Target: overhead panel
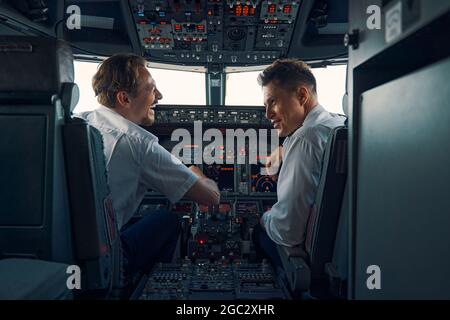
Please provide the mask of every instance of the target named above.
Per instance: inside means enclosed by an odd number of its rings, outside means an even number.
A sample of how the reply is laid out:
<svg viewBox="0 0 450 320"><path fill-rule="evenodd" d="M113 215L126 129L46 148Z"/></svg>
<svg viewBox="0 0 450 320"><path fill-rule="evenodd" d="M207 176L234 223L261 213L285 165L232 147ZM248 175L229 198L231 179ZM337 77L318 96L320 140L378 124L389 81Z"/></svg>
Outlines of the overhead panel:
<svg viewBox="0 0 450 320"><path fill-rule="evenodd" d="M172 0L168 1L148 0L133 0L130 4L139 37L145 57L154 62L160 62L190 65L221 64L226 65L254 65L269 64L275 59L286 56L292 37L294 27L301 5L301 1L269 1L265 0L241 1L193 0Z"/></svg>

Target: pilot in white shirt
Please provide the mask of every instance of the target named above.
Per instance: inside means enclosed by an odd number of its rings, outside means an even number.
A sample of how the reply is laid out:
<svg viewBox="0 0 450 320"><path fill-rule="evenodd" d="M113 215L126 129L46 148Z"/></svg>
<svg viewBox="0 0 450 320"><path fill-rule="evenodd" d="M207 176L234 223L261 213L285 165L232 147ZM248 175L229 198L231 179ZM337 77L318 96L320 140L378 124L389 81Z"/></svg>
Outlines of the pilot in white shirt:
<svg viewBox="0 0 450 320"><path fill-rule="evenodd" d="M133 215L144 197L146 190L151 189L162 193L172 202L176 202L183 197L207 205L215 205L219 203L220 193L215 182L205 177L196 166L188 168L157 143L159 139L138 125L151 125L154 121L154 107L162 97L154 81L146 67L147 61L143 58L133 54L116 54L102 62L92 81L93 89L102 108L77 115L101 132L103 139L106 164L111 195L119 226L124 226ZM156 262L170 262L175 249L180 228L177 216L165 210L161 209L146 213L140 221L121 231L121 239L125 263L125 272L130 276L140 271L147 271Z"/></svg>
<svg viewBox="0 0 450 320"><path fill-rule="evenodd" d="M119 228L123 226L134 214L148 189L163 193L173 204L180 200L199 178L196 174L191 171L179 160L158 144L158 138L146 130L121 116L112 109L102 106L92 112L85 112L77 115L99 130L103 136L105 158L111 195L118 220Z"/></svg>
<svg viewBox="0 0 450 320"><path fill-rule="evenodd" d="M308 114L302 126L286 138L283 143L283 163L278 178L277 193L278 201L268 212L264 213L262 220L268 236L277 244L288 246L303 245L310 209L315 199L320 178L322 159L330 132L335 127L344 125L345 117L327 112L321 105L316 105Z"/></svg>
<svg viewBox="0 0 450 320"><path fill-rule="evenodd" d="M266 116L277 130L280 137L285 137L282 155L283 162L278 179L277 193L278 201L271 209L263 214L259 225L255 227L252 237L257 252L260 256L269 258L278 271L282 270L282 263L276 245L294 246L303 244L307 222L316 195L320 177L322 159L327 141L332 128L343 125L345 121L345 117L329 113L318 103L316 81L309 67L302 61L288 59L276 61L259 75L258 80L263 89L266 112Z"/></svg>

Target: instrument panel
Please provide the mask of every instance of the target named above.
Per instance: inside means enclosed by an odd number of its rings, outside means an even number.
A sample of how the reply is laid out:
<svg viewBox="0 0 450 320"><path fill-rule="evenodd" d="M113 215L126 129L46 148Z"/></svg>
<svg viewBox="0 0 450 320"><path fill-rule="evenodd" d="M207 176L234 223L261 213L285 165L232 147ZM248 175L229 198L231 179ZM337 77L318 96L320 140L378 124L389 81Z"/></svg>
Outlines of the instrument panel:
<svg viewBox="0 0 450 320"><path fill-rule="evenodd" d="M284 57L288 51L297 17L300 10L301 1L273 0L171 0L167 1L155 0L131 0L130 5L139 38L145 57L155 62L168 62L195 65L220 64L231 65L245 65L270 63L275 59Z"/></svg>
<svg viewBox="0 0 450 320"><path fill-rule="evenodd" d="M243 106L235 106L231 107L217 106L176 105L159 105L155 110L155 123L158 129L163 127L186 126L192 125L194 121L201 121L203 126L208 126L225 127L232 126L247 127L251 126L256 127L271 128L271 122L265 118L265 111L264 107L258 106L253 107Z"/></svg>
<svg viewBox="0 0 450 320"><path fill-rule="evenodd" d="M180 258L188 258L193 262L200 260L207 260L211 262L225 260L229 262L236 260L244 260L255 261L257 257L251 240L254 227L258 224L263 213L271 208L276 202L276 198L249 198L233 197L223 198L218 206L209 206L199 205L190 201L181 201L175 204L168 204L166 200L160 197L148 195L144 200L139 209L137 215L141 217L153 210L160 207L164 207L179 217L183 227Z"/></svg>
<svg viewBox="0 0 450 320"><path fill-rule="evenodd" d="M269 175L266 171L262 159L268 157L273 149L280 145L276 131L265 117L263 107L247 107L187 106L159 105L155 110L155 125L147 129L159 137L159 141L161 145L188 165L194 164L200 168L206 176L216 182L223 196L276 196L278 174ZM211 144L211 139L205 139L205 133L210 129L217 129L216 133L220 134L221 143ZM190 138L186 141L173 133L180 128L187 131ZM244 135L244 139L240 140L237 135ZM265 149L260 145L266 142Z"/></svg>
<svg viewBox="0 0 450 320"><path fill-rule="evenodd" d="M157 263L148 275L148 279L140 297L141 300L185 300L200 299L204 300L259 299L284 299L289 298L289 293L284 284L278 277L269 263L265 260L261 260L256 254L252 239L252 233L264 210L269 209L275 203L274 199L257 200L241 199L236 198L221 201L220 205L210 207L196 204L185 200L167 207L182 220L182 230L180 240L179 262L171 263ZM143 203L156 203L157 199L147 198ZM141 206L144 215L150 206Z"/></svg>
<svg viewBox="0 0 450 320"><path fill-rule="evenodd" d="M171 205L162 194L149 190L137 213L141 217L161 206L176 214L180 219L182 228L177 263L156 265L148 276L148 280L140 299L286 299L288 293L269 264L258 256L252 240L253 229L260 223L260 217L278 201L276 194L278 174L269 175L260 159L268 156L273 148L279 146L278 135L275 143L271 146L273 130L270 123L265 120L263 107L173 106L160 106L155 109L155 125L147 129L159 137L159 144L187 164L196 164L206 176L216 182L221 193L221 203L217 206L207 206L183 200ZM210 139L205 139L205 132L215 129L215 139L224 139L219 143L212 145ZM174 132L181 129L186 137L182 137ZM266 148L260 149L260 143L267 143ZM233 134L240 131L241 139ZM234 139L231 145L228 139Z"/></svg>
<svg viewBox="0 0 450 320"><path fill-rule="evenodd" d="M235 164L216 164L218 163L208 164L203 162L197 165L207 177L216 182L220 191L223 196L246 196L250 195L261 196L276 196L278 174L271 175L267 174L264 165L260 163L256 164L245 163L241 164L233 163ZM196 145L188 144L182 146L182 159L189 159L193 160L197 151L193 150L198 148ZM160 144L170 152L174 144L168 137L160 139ZM158 193L149 189L149 194L158 194Z"/></svg>
<svg viewBox="0 0 450 320"><path fill-rule="evenodd" d="M275 276L271 267L267 262L259 263L251 263L238 261L234 263L220 262L211 262L205 261L197 263L193 263L188 258L181 263L175 264L158 264L152 271L141 295L139 300L222 300L265 299L269 300L278 299L285 299L289 296L286 291Z"/></svg>

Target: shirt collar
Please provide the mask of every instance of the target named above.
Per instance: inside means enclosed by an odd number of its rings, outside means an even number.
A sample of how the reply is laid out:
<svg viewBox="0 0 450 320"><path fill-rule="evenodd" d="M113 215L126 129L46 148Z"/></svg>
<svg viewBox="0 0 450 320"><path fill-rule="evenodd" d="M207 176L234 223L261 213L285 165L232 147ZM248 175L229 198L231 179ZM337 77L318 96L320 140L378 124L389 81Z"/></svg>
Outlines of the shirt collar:
<svg viewBox="0 0 450 320"><path fill-rule="evenodd" d="M106 114L109 119L113 120L113 122L115 126L123 131L127 131L131 128L137 127L141 128L138 125L131 121L127 119L115 111L115 110L102 105L100 105L99 110L101 113Z"/></svg>
<svg viewBox="0 0 450 320"><path fill-rule="evenodd" d="M299 126L299 127L286 137L287 138L289 138L293 136L302 131L302 127L303 129L305 128L314 126L318 123L319 123L321 119L323 114L326 110L319 104L317 104L308 114L303 122L303 124ZM284 141L289 140L287 139Z"/></svg>
<svg viewBox="0 0 450 320"><path fill-rule="evenodd" d="M101 111L102 112L107 113L111 115L115 115L113 116L118 117L124 118L114 110L111 108L107 107L103 105L100 105L99 108Z"/></svg>
<svg viewBox="0 0 450 320"><path fill-rule="evenodd" d="M316 125L320 121L325 110L320 104L318 104L309 112L303 123L302 127L311 127Z"/></svg>

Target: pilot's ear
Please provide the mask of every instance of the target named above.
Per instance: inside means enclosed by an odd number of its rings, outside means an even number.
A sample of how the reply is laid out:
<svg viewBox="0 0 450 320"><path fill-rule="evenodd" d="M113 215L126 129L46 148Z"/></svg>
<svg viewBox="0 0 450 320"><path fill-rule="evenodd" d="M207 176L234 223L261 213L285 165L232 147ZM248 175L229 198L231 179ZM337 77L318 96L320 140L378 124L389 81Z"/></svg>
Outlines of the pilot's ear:
<svg viewBox="0 0 450 320"><path fill-rule="evenodd" d="M304 86L298 86L296 90L296 94L297 98L301 105L307 104L306 103L309 99L309 93L308 89Z"/></svg>
<svg viewBox="0 0 450 320"><path fill-rule="evenodd" d="M125 91L121 90L116 93L116 100L118 104L119 105L123 107L128 107L130 103L130 101L128 93Z"/></svg>

